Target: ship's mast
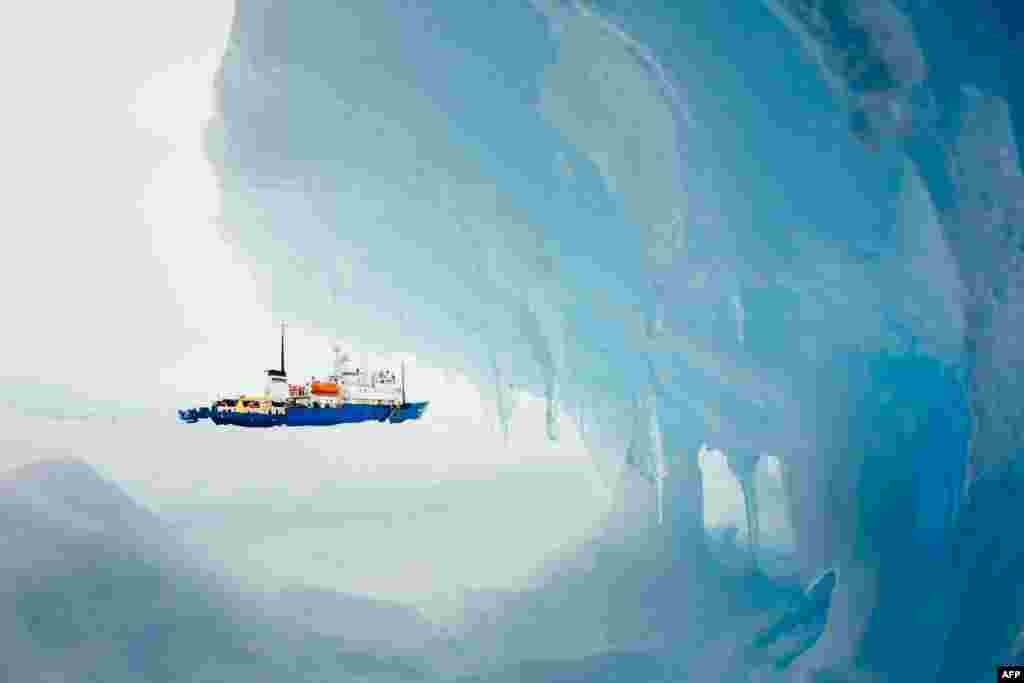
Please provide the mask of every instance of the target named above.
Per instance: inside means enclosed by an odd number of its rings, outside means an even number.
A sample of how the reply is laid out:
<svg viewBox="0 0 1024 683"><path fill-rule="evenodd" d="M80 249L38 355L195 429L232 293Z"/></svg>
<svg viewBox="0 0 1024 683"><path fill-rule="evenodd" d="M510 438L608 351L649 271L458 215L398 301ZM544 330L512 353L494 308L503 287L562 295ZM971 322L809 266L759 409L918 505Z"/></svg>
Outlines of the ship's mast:
<svg viewBox="0 0 1024 683"><path fill-rule="evenodd" d="M267 383L266 394L272 400L286 400L288 395L287 381L285 370L285 324L281 323L281 346L280 369L270 369L266 371L268 379Z"/></svg>
<svg viewBox="0 0 1024 683"><path fill-rule="evenodd" d="M406 384L405 363L404 359L401 364L401 383L402 401L403 407L406 403Z"/></svg>
<svg viewBox="0 0 1024 683"><path fill-rule="evenodd" d="M280 367L280 371L282 376L286 376L285 367L285 323L281 322L281 348Z"/></svg>

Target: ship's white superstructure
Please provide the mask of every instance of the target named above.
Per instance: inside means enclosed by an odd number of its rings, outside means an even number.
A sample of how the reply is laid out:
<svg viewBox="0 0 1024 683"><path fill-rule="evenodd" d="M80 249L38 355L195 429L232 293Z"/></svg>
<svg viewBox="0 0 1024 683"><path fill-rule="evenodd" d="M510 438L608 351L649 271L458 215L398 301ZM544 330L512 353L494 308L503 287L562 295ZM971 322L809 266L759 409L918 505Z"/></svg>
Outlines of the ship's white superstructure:
<svg viewBox="0 0 1024 683"><path fill-rule="evenodd" d="M386 369L370 372L365 363L363 367L354 367L350 356L342 351L336 344L333 348L335 354L334 373L330 379L339 386L341 396L345 401L355 403L401 403L403 398L402 387L393 371Z"/></svg>
<svg viewBox="0 0 1024 683"><path fill-rule="evenodd" d="M404 401L404 372L400 378L389 368L370 373L366 367L358 367L353 364L351 357L335 345L333 349L335 356L333 374L325 379L311 378L309 382L302 385L293 385L289 388L290 400L299 405L335 407L346 403L380 405L401 405Z"/></svg>

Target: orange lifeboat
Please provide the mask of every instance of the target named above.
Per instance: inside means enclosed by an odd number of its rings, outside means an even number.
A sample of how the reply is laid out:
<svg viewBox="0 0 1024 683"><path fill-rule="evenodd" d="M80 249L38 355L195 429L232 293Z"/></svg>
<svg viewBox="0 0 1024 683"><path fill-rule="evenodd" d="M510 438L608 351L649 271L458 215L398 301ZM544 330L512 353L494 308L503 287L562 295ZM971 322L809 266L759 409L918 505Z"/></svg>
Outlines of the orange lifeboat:
<svg viewBox="0 0 1024 683"><path fill-rule="evenodd" d="M337 383L331 382L313 382L311 386L311 393L315 395L336 396L339 394L339 388Z"/></svg>

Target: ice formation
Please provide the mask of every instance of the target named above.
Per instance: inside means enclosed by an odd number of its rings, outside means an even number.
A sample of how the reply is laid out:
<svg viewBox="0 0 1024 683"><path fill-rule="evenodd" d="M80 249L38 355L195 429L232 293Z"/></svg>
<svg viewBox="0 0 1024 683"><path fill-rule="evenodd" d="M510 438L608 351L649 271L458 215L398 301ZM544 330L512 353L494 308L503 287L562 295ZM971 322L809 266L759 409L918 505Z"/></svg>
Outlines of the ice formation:
<svg viewBox="0 0 1024 683"><path fill-rule="evenodd" d="M705 542L699 446L722 448L744 491L751 550L757 558L760 520L755 472L762 453L779 457L798 572L804 581L834 566L840 575L821 642L799 658L802 666L853 676L859 662L895 676L952 637L972 647L946 647L941 671L959 682L1011 645L1003 636L974 636L985 609L999 615L1001 633L1021 631L1013 577L1024 555L989 549L1010 531L1002 518L1010 508L1024 423L1020 400L1023 328L1024 188L1008 105L999 95L949 88L914 20L933 10L889 1L764 0L773 17L812 59L855 137L877 151L868 158L848 134L818 133L839 151L815 143L792 153L783 145L800 137L738 102L721 108L700 92L726 86L687 78L683 62L643 43L625 18L581 2L534 1L532 18L510 8L471 10L444 25L458 40L431 40L420 27L437 25L426 2L339 5L241 2L219 81L222 116L210 130L209 147L223 179L225 231L254 261L273 273L276 308L366 331L384 347L410 343L442 366L464 367L481 386L491 385L502 430L541 429L557 440L561 414L577 421L586 444L621 497L606 542L669 568L651 569L644 586L684 592L699 570ZM545 425L509 424L512 383L546 398ZM474 39L473 22L505 22L545 49L525 55L519 41ZM924 580L905 566L911 551L943 568ZM292 259L327 278L281 275L272 266ZM884 644L898 628L911 632L898 659ZM958 584L965 597L930 601L945 582ZM705 605L672 620L674 629L694 627ZM776 93L791 98L791 83L776 71ZM750 156L730 144L746 130ZM610 589L599 598L612 610L620 594ZM523 86L494 89L495 74Z"/></svg>

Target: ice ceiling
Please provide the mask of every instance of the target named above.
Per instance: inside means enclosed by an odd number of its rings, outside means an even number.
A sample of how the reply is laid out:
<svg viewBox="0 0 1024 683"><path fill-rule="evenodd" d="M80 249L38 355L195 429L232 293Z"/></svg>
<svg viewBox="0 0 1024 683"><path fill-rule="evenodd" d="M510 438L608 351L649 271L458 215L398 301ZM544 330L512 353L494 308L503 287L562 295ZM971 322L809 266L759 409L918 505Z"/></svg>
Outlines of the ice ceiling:
<svg viewBox="0 0 1024 683"><path fill-rule="evenodd" d="M590 452L622 494L607 537L637 553L669 558L675 590L684 594L705 544L700 457L703 443L722 451L754 510L758 461L778 457L799 570L806 580L832 566L841 570L826 630L806 661L821 670L896 673L927 660L948 680L965 681L1007 651L1021 625L1020 555L1006 540L1022 438L1024 187L1006 85L960 47L949 47L940 10L911 2L778 0L640 11L578 2L486 3L240 1L219 81L220 116L208 130L208 151L221 176L224 233L272 281L274 309L382 348L413 348L440 366L460 368L485 388L505 430L542 430L557 441L561 414L576 421ZM528 387L547 401L545 424L509 424L509 385Z"/></svg>

